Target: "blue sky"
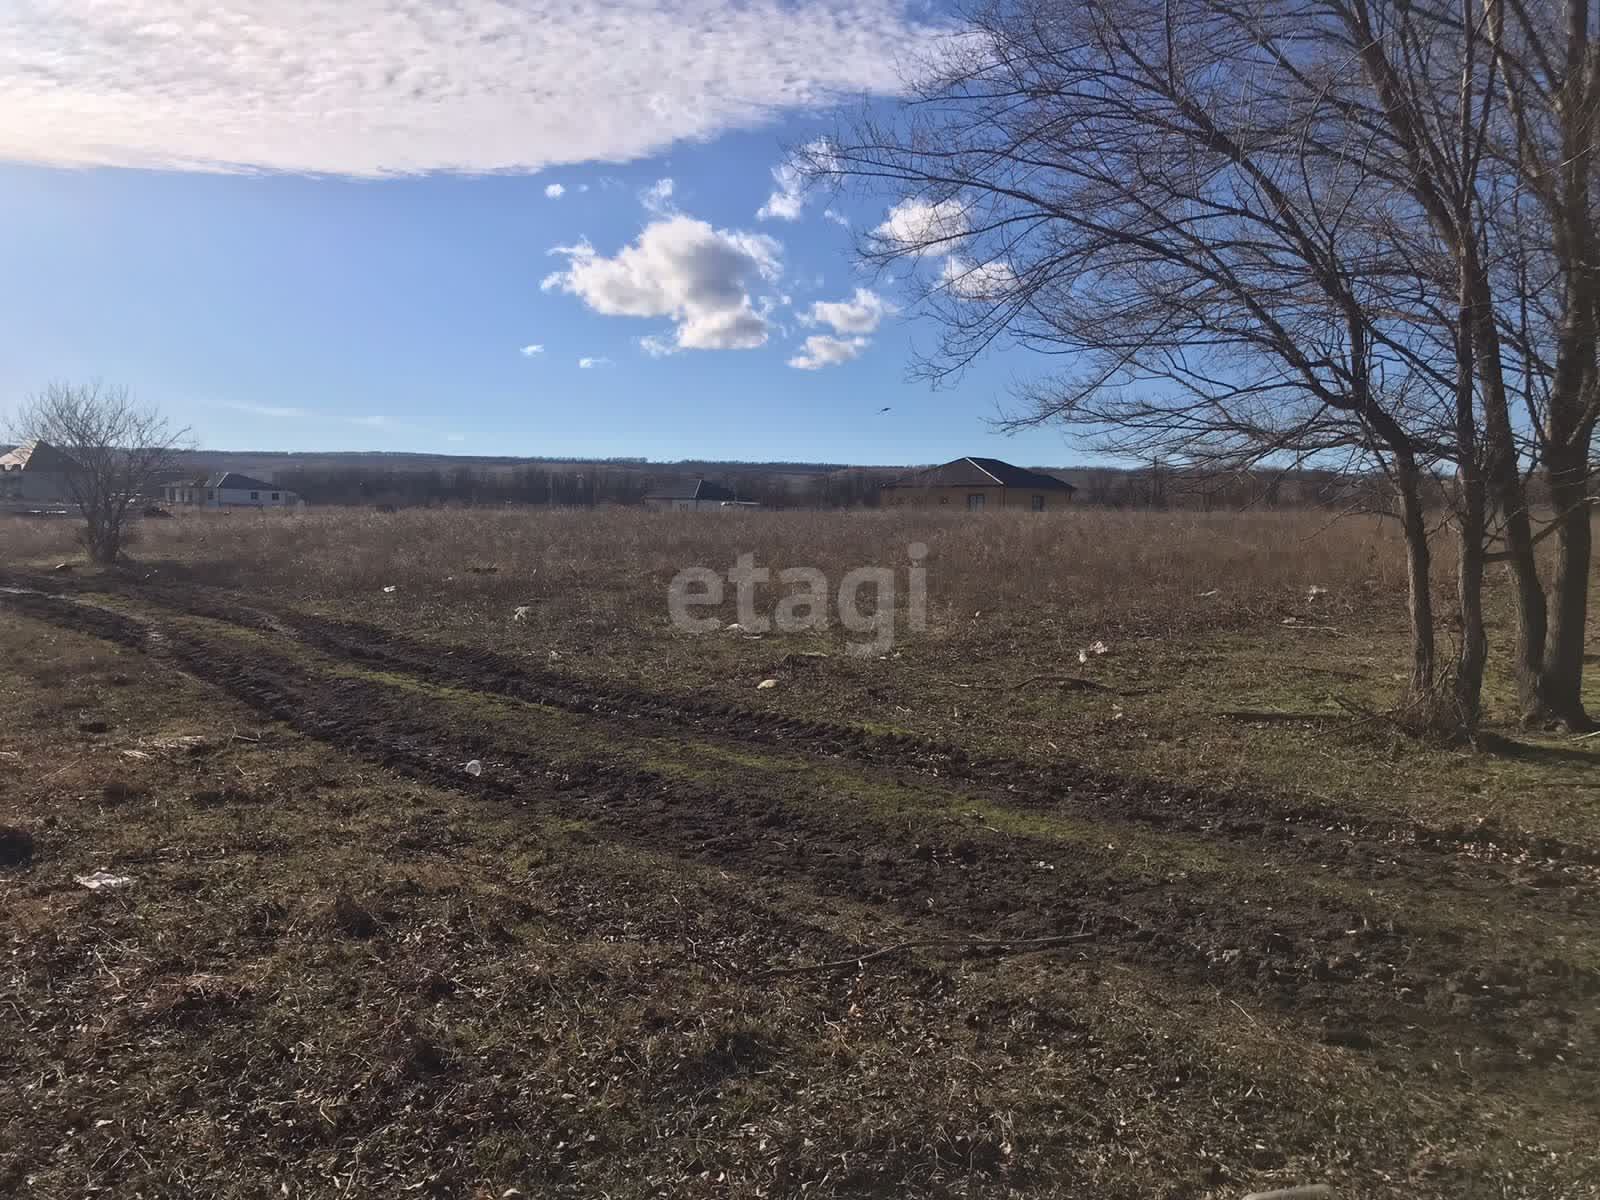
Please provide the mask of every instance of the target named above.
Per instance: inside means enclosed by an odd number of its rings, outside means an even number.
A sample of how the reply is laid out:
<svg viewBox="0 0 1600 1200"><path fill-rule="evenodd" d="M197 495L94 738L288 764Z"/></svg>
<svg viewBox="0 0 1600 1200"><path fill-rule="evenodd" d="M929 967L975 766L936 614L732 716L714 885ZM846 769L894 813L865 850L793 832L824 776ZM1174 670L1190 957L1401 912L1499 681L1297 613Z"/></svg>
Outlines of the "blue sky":
<svg viewBox="0 0 1600 1200"><path fill-rule="evenodd" d="M927 15L887 0L723 6L715 0L613 0L574 11L531 0L284 0L267 10L249 0L124 0L86 10L62 0L31 0L1 23L0 109L0 410L52 378L125 382L215 448L441 450L458 453L928 462L974 452L1035 464L1084 459L1054 431L1000 439L986 425L1010 382L1037 367L1019 352L1000 352L946 391L904 379L913 345L935 335L909 311L903 282L866 276L852 263L852 234L884 223L888 198L797 195L780 175L786 149L827 133L840 95L893 90L899 56L926 34Z"/></svg>

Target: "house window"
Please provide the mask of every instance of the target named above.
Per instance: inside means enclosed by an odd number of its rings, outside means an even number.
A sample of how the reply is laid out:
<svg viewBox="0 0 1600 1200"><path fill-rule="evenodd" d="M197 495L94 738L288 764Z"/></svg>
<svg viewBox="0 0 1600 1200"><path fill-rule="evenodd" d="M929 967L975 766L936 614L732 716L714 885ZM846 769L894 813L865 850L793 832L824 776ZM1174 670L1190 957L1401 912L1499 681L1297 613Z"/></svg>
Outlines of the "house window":
<svg viewBox="0 0 1600 1200"><path fill-rule="evenodd" d="M260 496L258 491L252 491L250 494L250 498L253 502L259 500Z"/></svg>
<svg viewBox="0 0 1600 1200"><path fill-rule="evenodd" d="M949 496L943 496L939 498L941 504L949 504Z"/></svg>
<svg viewBox="0 0 1600 1200"><path fill-rule="evenodd" d="M280 501L280 493L276 492L272 492L269 498L273 501Z"/></svg>
<svg viewBox="0 0 1600 1200"><path fill-rule="evenodd" d="M1045 510L1045 497L1042 495L1033 495L1031 501L1031 507L1033 512L1041 512Z"/></svg>
<svg viewBox="0 0 1600 1200"><path fill-rule="evenodd" d="M215 499L215 490L207 490L206 497L208 501Z"/></svg>
<svg viewBox="0 0 1600 1200"><path fill-rule="evenodd" d="M967 498L967 507L969 511L979 511L983 509L986 499L984 494L979 493L977 494L969 494Z"/></svg>

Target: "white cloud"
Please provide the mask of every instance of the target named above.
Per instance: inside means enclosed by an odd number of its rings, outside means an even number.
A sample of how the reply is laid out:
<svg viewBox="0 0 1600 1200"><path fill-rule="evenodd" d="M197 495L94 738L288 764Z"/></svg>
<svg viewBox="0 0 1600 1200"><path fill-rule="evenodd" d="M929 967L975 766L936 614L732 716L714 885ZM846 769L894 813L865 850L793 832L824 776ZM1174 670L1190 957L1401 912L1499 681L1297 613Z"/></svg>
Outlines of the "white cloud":
<svg viewBox="0 0 1600 1200"><path fill-rule="evenodd" d="M646 226L635 241L610 257L602 256L587 242L551 250L568 258L567 268L550 273L541 283L543 290L574 294L590 309L603 315L671 319L676 323L675 344L678 349L752 349L765 343L769 332L765 306L758 308L752 293L779 278L781 245L770 237L740 231L718 230L705 222L680 214L657 220Z"/></svg>
<svg viewBox="0 0 1600 1200"><path fill-rule="evenodd" d="M466 440L465 435L457 433L446 434L446 440L450 442L457 443L463 442Z"/></svg>
<svg viewBox="0 0 1600 1200"><path fill-rule="evenodd" d="M264 169L370 176L428 171L538 170L552 165L639 159L684 140L704 141L730 130L760 126L787 110L825 107L849 92L894 93L903 88L900 64L933 31L910 0L598 0L576 5L546 0L96 0L32 0L0 5L0 159L55 165L200 170Z"/></svg>
<svg viewBox="0 0 1600 1200"><path fill-rule="evenodd" d="M836 165L835 154L826 138L821 138L808 143L789 159L770 169L776 188L756 214L759 219L798 220L806 204L805 181L799 163L805 162L826 170Z"/></svg>
<svg viewBox="0 0 1600 1200"><path fill-rule="evenodd" d="M807 338L802 352L788 360L788 365L797 369L814 370L843 364L856 358L868 347L869 341L864 337L839 338L827 335L816 335Z"/></svg>
<svg viewBox="0 0 1600 1200"><path fill-rule="evenodd" d="M768 338L768 323L766 317L753 309L747 299L736 309L725 309L693 314L680 325L677 332L677 343L680 349L732 350L754 349L764 345Z"/></svg>
<svg viewBox="0 0 1600 1200"><path fill-rule="evenodd" d="M824 218L845 228L850 228L851 223L848 217L828 207L823 214Z"/></svg>
<svg viewBox="0 0 1600 1200"><path fill-rule="evenodd" d="M438 437L436 432L420 425L379 414L354 416L341 413L296 407L224 402L219 407L263 417L303 421L318 426L351 426L369 430L382 431L391 435L415 435Z"/></svg>
<svg viewBox="0 0 1600 1200"><path fill-rule="evenodd" d="M661 358L676 354L680 348L672 338L656 335L644 335L637 340L642 351L653 358Z"/></svg>
<svg viewBox="0 0 1600 1200"><path fill-rule="evenodd" d="M252 415L276 419L301 419L310 418L315 415L311 411L297 407L264 405L245 403L226 403L222 407Z"/></svg>
<svg viewBox="0 0 1600 1200"><path fill-rule="evenodd" d="M544 190L544 195L550 199L558 199L565 193L566 189L561 183L553 183L546 186Z"/></svg>
<svg viewBox="0 0 1600 1200"><path fill-rule="evenodd" d="M797 220L802 212L804 205L803 185L797 170L787 162L771 169L777 187L756 214L759 219Z"/></svg>
<svg viewBox="0 0 1600 1200"><path fill-rule="evenodd" d="M658 180L651 186L641 191L639 196L640 202L648 211L658 214L665 214L675 211L672 199L674 188L674 180L668 176Z"/></svg>
<svg viewBox="0 0 1600 1200"><path fill-rule="evenodd" d="M970 228L965 207L958 199L948 199L932 203L917 199L908 199L900 202L890 209L885 221L873 230L874 237L886 244L885 248L916 251L925 250L950 250L968 235Z"/></svg>
<svg viewBox="0 0 1600 1200"><path fill-rule="evenodd" d="M857 288L852 299L833 302L815 302L801 319L808 324L826 324L839 334L868 334L874 332L884 318L898 311L895 306L874 292L864 288Z"/></svg>
<svg viewBox="0 0 1600 1200"><path fill-rule="evenodd" d="M1009 264L996 260L978 265L954 254L946 259L941 275L942 286L950 293L964 299L979 300L996 300L1004 298L1016 284L1017 278Z"/></svg>
<svg viewBox="0 0 1600 1200"><path fill-rule="evenodd" d="M613 365L612 359L601 356L586 356L578 359L578 365L580 369L594 369L608 367Z"/></svg>
<svg viewBox="0 0 1600 1200"><path fill-rule="evenodd" d="M523 356L531 358L541 355L545 352L545 346L541 344L529 344L521 347L520 352Z"/></svg>

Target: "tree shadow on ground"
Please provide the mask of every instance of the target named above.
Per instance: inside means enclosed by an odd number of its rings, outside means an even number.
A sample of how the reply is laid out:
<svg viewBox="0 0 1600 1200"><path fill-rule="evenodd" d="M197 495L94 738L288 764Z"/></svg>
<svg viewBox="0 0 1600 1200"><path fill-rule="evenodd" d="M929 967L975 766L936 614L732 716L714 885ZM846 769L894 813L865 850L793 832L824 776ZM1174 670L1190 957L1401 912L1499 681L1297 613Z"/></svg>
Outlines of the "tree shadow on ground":
<svg viewBox="0 0 1600 1200"><path fill-rule="evenodd" d="M126 556L118 565L118 571L129 578L141 582L171 585L191 585L224 588L235 588L243 586L241 574L244 563L226 560L207 560L197 561L168 558L146 558L135 555Z"/></svg>
<svg viewBox="0 0 1600 1200"><path fill-rule="evenodd" d="M1563 765L1600 766L1600 740L1563 745L1540 741L1523 740L1492 732L1480 732L1475 739L1475 746L1480 751L1516 761L1548 766Z"/></svg>

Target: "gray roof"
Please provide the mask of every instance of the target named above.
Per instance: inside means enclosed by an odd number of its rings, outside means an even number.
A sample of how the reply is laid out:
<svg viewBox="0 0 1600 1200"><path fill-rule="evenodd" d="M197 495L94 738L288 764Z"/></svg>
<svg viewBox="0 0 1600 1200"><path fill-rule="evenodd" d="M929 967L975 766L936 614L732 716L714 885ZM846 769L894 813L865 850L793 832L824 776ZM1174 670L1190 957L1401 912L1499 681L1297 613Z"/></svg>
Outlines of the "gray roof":
<svg viewBox="0 0 1600 1200"><path fill-rule="evenodd" d="M913 472L882 486L889 487L986 487L999 486L1034 491L1076 491L1075 486L1050 474L1018 467L994 458L978 457L965 457L941 465Z"/></svg>
<svg viewBox="0 0 1600 1200"><path fill-rule="evenodd" d="M270 483L250 475L243 475L235 470L213 470L212 474L170 479L166 485L182 488L211 488L230 491L276 491L280 494L290 490L280 483Z"/></svg>
<svg viewBox="0 0 1600 1200"><path fill-rule="evenodd" d="M662 501L669 500L691 500L717 502L735 502L740 499L735 492L723 485L701 478L695 485L666 491L650 493L645 499Z"/></svg>
<svg viewBox="0 0 1600 1200"><path fill-rule="evenodd" d="M187 486L200 488L222 490L277 491L281 493L288 490L276 484L265 482L237 472L218 472L190 481Z"/></svg>
<svg viewBox="0 0 1600 1200"><path fill-rule="evenodd" d="M0 457L0 469L5 471L28 470L42 472L67 472L77 466L72 458L45 441L36 440L23 443Z"/></svg>

